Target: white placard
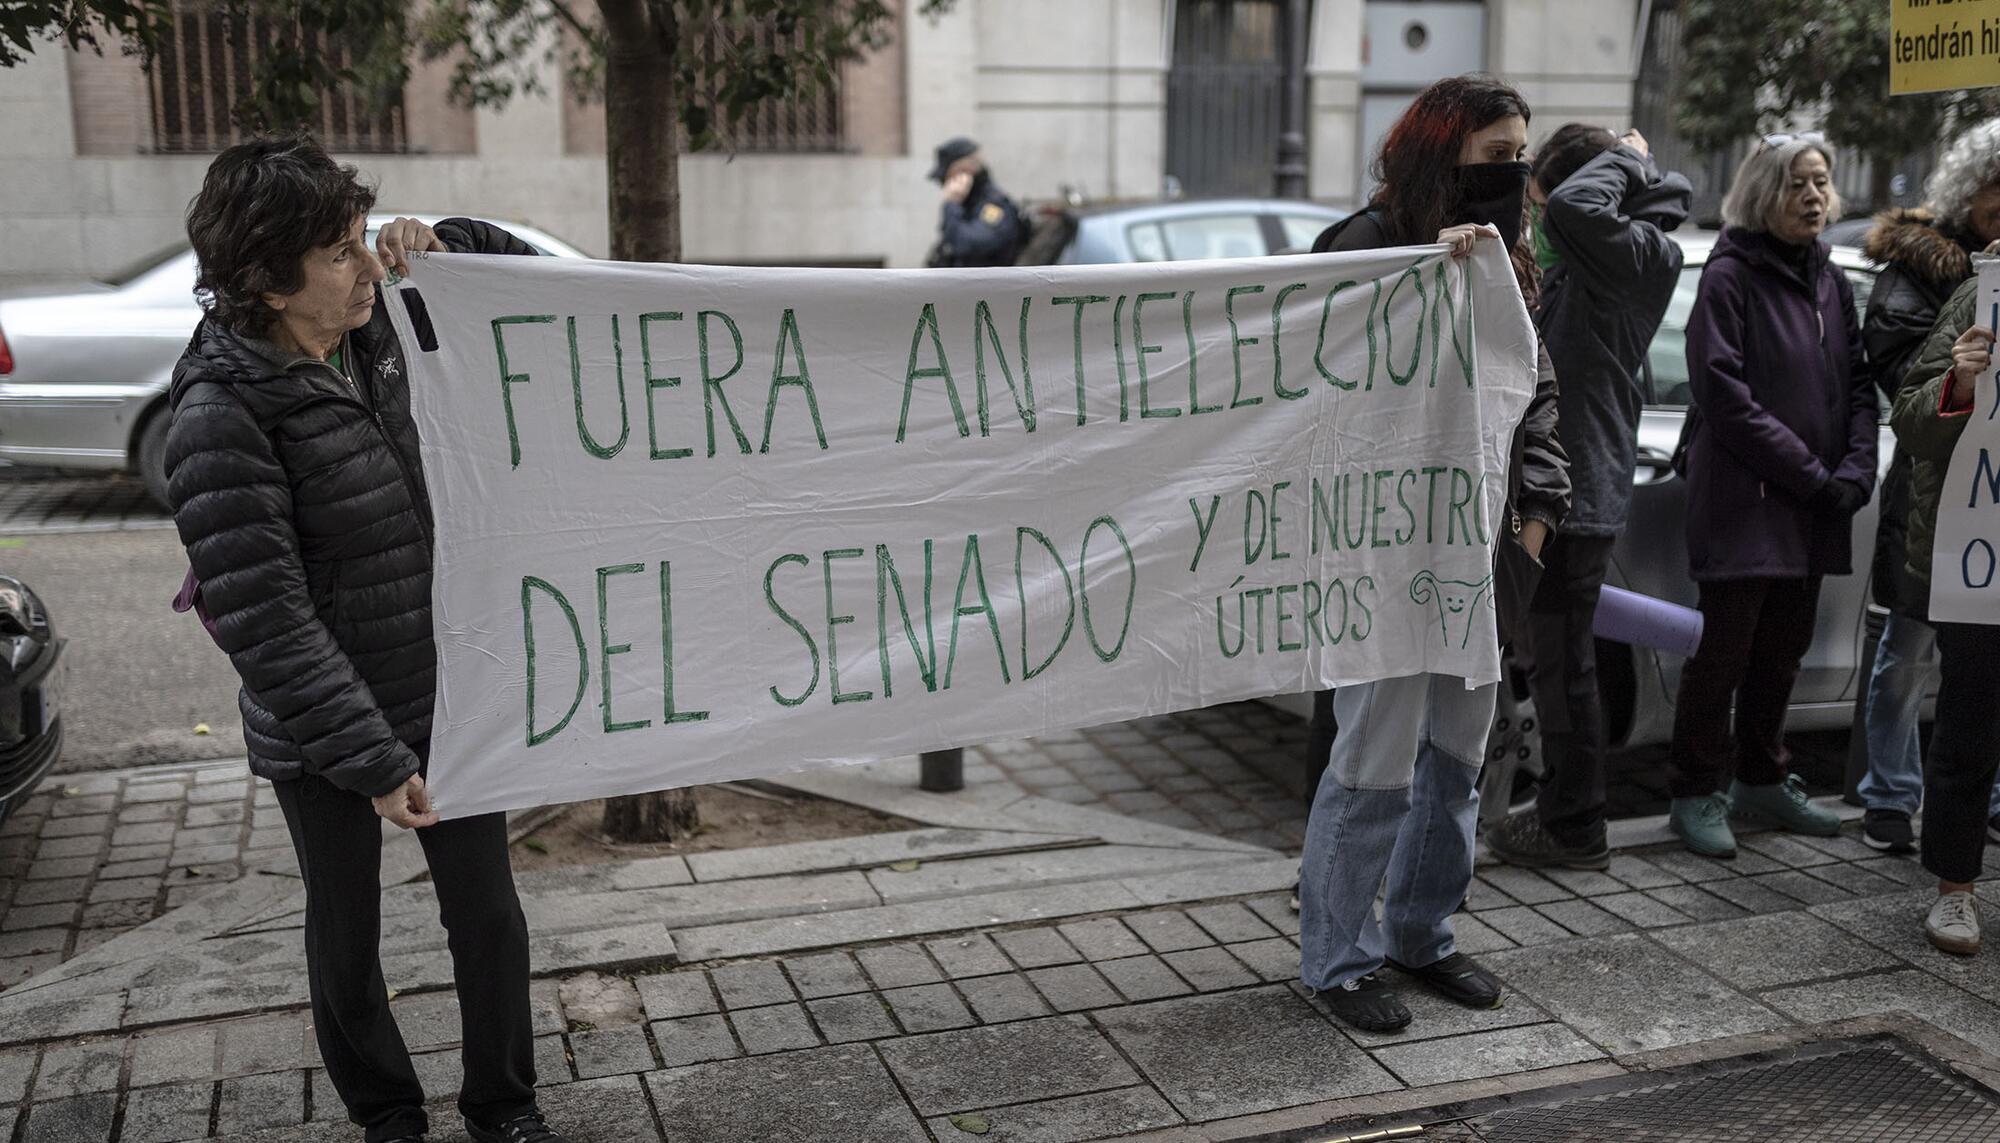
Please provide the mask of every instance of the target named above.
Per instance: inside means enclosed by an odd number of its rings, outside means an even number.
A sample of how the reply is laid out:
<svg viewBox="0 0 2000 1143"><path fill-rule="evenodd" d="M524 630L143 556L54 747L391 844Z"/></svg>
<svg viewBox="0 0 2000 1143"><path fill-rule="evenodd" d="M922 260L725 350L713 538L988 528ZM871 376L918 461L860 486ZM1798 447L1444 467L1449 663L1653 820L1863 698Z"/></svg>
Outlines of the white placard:
<svg viewBox="0 0 2000 1143"><path fill-rule="evenodd" d="M1930 618L1938 622L2000 624L2000 384L1996 384L1996 367L1990 367L1975 380L1973 409L1953 452L1938 507L1932 563ZM1974 314L1977 322L1992 330L2000 327L2000 259L1980 259Z"/></svg>
<svg viewBox="0 0 2000 1143"><path fill-rule="evenodd" d="M436 806L447 817L726 780L1012 737L1427 670L1488 682L1499 676L1490 579L1511 438L1534 384L1534 337L1507 259L1487 243L1468 263L1434 248L1209 262L943 271L792 270L445 255L420 257L387 301L404 343L436 523L434 605L440 673L430 775ZM436 349L423 349L404 295L420 293Z"/></svg>

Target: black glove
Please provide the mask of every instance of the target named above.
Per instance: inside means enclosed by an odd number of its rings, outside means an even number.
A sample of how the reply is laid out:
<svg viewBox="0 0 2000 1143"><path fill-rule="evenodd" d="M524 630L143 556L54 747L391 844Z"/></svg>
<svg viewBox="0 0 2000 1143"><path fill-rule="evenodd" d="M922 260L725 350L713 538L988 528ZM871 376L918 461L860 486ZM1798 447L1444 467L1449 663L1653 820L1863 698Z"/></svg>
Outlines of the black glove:
<svg viewBox="0 0 2000 1143"><path fill-rule="evenodd" d="M1868 493L1858 484L1849 479L1831 479L1812 495L1809 501L1810 506L1822 512L1850 516L1857 512L1867 503Z"/></svg>

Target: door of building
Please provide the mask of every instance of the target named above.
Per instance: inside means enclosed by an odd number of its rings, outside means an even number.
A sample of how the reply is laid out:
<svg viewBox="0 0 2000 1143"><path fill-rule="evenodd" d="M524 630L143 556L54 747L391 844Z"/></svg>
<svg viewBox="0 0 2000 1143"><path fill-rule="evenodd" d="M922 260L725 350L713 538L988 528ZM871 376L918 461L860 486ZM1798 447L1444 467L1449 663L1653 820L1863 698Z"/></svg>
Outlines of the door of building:
<svg viewBox="0 0 2000 1143"><path fill-rule="evenodd" d="M1440 78L1484 70L1486 58L1486 9L1483 3L1452 0L1369 0L1365 7L1360 135L1363 200L1372 194L1375 184L1370 170L1383 137L1422 89Z"/></svg>
<svg viewBox="0 0 2000 1143"><path fill-rule="evenodd" d="M1284 10L1280 0L1176 0L1172 61L1168 76L1166 173L1188 196L1262 196L1272 193L1280 126L1283 71L1280 49Z"/></svg>

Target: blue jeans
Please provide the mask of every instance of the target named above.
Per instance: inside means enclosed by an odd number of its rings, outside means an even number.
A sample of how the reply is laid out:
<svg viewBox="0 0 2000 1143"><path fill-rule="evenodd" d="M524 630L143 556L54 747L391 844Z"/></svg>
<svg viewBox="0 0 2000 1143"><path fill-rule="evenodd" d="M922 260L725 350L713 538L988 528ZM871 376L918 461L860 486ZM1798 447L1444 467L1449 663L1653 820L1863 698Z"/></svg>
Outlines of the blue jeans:
<svg viewBox="0 0 2000 1143"><path fill-rule="evenodd" d="M1333 702L1338 732L1311 811L1301 868L1301 980L1310 988L1325 991L1378 969L1387 957L1418 968L1450 955L1455 948L1449 918L1462 902L1472 875L1480 764L1493 715L1496 686L1467 689L1462 678L1420 674L1336 689ZM1374 904L1387 879L1381 918Z"/></svg>
<svg viewBox="0 0 2000 1143"><path fill-rule="evenodd" d="M1865 808L1915 814L1922 803L1924 775L1919 727L1923 693L1938 668L1935 629L1925 622L1892 612L1886 620L1876 652L1865 702L1864 718L1869 767L1857 787ZM1988 816L2000 814L2000 783L1989 795Z"/></svg>

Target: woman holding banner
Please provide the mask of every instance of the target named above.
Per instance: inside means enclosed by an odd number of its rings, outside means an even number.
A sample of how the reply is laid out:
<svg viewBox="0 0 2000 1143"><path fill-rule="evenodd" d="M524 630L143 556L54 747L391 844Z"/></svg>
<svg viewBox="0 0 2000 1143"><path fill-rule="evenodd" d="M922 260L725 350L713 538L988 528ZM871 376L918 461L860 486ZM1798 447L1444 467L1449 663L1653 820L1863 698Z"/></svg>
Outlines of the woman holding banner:
<svg viewBox="0 0 2000 1143"><path fill-rule="evenodd" d="M1337 726L1309 820L1300 884L1302 978L1342 1020L1368 1031L1394 1031L1408 1024L1411 1013L1376 971L1390 963L1457 1003L1484 1009L1500 1003L1501 984L1455 947L1450 922L1471 881L1477 810L1477 781L1494 707L1496 685L1469 688L1461 678L1425 674L1339 688L1316 703L1315 741ZM1439 242L1461 258L1478 242L1499 239L1509 249L1526 298L1534 296L1533 257L1524 236L1528 107L1516 91L1489 77L1475 75L1442 80L1420 94L1385 138L1375 171L1379 189L1368 207L1319 236L1315 253ZM1556 437L1556 381L1544 350L1536 392L1515 438L1496 589L1503 635L1532 592L1538 552L1569 506L1567 460ZM1375 918L1375 899L1387 880L1382 921Z"/></svg>
<svg viewBox="0 0 2000 1143"><path fill-rule="evenodd" d="M1988 800L2000 763L2000 641L1996 614L1983 623L1933 621L1940 658L1941 679L1931 751L1924 777L1921 861L1939 879L1939 895L1927 915L1924 927L1931 944L1948 953L1970 956L1978 951L1982 931L1972 885L1982 868ZM1965 282L1950 296L1923 350L1900 388L1891 419L1899 446L1914 461L1906 554L1907 588L1922 613L1931 614L1933 548L1940 504L1952 456L1973 410L1975 383L1992 369L1993 330L1975 319L1978 277Z"/></svg>
<svg viewBox="0 0 2000 1143"><path fill-rule="evenodd" d="M448 934L461 1011L464 1075L458 1106L476 1143L562 1143L536 1109L527 930L510 871L504 814L440 821L430 808L423 775L435 693L436 656L430 617L432 523L402 351L377 285L413 251L534 252L504 230L459 218L431 226L401 218L382 228L373 252L364 242L374 192L307 138L257 139L222 151L186 214L205 314L174 372L167 454L170 501L192 569L187 587L243 681L241 703L251 771L272 783L294 843L306 892L305 951L315 1036L332 1085L369 1143L416 1143L429 1130L422 1089L390 1007L379 958L382 820L418 831Z"/></svg>
<svg viewBox="0 0 2000 1143"><path fill-rule="evenodd" d="M1695 854L1727 858L1737 852L1730 815L1809 835L1838 834L1839 817L1810 801L1800 780L1789 773L1783 730L1790 694L1813 633L1822 577L1852 572L1852 518L1873 492L1880 413L1865 357L1850 285L1819 234L1840 211L1829 148L1816 136L1773 135L1742 163L1722 206L1725 225L1705 266L1687 327L1686 351L1692 399L1677 461L1687 481L1686 531L1691 577L1697 581L1705 635L1681 674L1673 734L1670 827ZM1732 761L1735 775L1726 795L1720 788Z"/></svg>

